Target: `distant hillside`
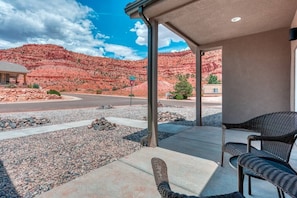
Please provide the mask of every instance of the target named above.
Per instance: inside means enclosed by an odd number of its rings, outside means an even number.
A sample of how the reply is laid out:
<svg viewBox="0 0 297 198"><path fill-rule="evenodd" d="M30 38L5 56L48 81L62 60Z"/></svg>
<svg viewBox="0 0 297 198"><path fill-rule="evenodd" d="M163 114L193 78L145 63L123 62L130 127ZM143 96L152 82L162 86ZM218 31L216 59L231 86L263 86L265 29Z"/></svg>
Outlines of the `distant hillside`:
<svg viewBox="0 0 297 198"><path fill-rule="evenodd" d="M72 91L89 92L94 93L98 90L103 90L103 94L117 94L126 95L130 91L129 77L132 75L136 77L135 86L132 90L136 96L146 96L146 75L147 59L136 61L114 60L116 59L90 56L69 51L60 46L46 44L44 45L29 44L21 47L4 50L0 50L0 60L2 60L23 65L30 71L27 77L28 84L38 83L42 88L53 89L60 91ZM195 86L196 71L195 70L195 55L190 51L183 51L183 52L159 54L158 61L159 66L158 70L159 86L159 94L162 95L166 92L172 90L174 85L177 81L176 74L189 74L189 81ZM203 80L211 73L215 74L221 79L221 58L220 51L212 51L203 56Z"/></svg>

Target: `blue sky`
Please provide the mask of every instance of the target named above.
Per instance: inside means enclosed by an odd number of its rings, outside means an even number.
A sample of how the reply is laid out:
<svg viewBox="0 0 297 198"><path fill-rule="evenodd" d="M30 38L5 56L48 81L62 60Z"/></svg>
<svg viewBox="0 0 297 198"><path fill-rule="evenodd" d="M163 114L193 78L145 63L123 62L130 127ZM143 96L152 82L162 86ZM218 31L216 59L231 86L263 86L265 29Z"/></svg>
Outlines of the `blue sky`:
<svg viewBox="0 0 297 198"><path fill-rule="evenodd" d="M131 19L125 14L124 10L125 6L133 0L53 0L49 1L39 0L0 0L0 49L6 49L21 46L28 43L45 44L55 44L60 45L68 50L95 56L99 56L127 60L139 60L147 57L147 28L141 19ZM159 27L159 52L168 52L181 51L189 48L187 44L179 37L161 25Z"/></svg>

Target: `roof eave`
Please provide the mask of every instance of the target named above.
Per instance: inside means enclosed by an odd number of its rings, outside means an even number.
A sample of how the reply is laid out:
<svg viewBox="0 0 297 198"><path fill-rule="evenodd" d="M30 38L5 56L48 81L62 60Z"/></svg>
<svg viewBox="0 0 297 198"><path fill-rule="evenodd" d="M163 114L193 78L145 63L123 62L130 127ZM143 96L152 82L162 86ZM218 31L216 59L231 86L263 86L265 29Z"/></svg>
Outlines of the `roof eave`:
<svg viewBox="0 0 297 198"><path fill-rule="evenodd" d="M159 0L137 0L139 1L132 2L127 4L124 10L125 10L125 12L128 16L137 18L141 17L138 14L138 9L140 6L145 7Z"/></svg>

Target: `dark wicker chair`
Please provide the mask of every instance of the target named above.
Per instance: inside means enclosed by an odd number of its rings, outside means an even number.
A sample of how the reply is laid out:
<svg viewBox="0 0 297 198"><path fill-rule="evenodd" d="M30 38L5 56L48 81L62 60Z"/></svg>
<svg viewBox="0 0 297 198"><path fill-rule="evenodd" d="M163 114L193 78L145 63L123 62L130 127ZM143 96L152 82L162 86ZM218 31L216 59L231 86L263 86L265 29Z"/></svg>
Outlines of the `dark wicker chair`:
<svg viewBox="0 0 297 198"><path fill-rule="evenodd" d="M238 159L238 186L239 192L243 193L243 180L244 174L243 176L244 169L248 169L256 173L257 175L273 184L279 189L278 192L283 192L278 196L283 198L286 196L282 193L284 192L293 197L297 198L297 177L296 173L293 168L291 168L289 164L279 164L269 160L262 158L258 157L251 153L247 153L239 156Z"/></svg>
<svg viewBox="0 0 297 198"><path fill-rule="evenodd" d="M172 191L170 187L167 171L167 166L165 162L161 159L157 158L152 158L151 162L156 185L159 192L162 198L198 198L200 197L196 196L190 196L183 194L177 193ZM244 197L241 193L237 192L233 192L233 193L221 195L212 196L203 197L208 198L244 198Z"/></svg>
<svg viewBox="0 0 297 198"><path fill-rule="evenodd" d="M265 114L254 118L242 123L236 124L223 123L222 146L221 166L223 165L224 159L224 151L234 156L237 156L247 152L250 152L260 157L272 158L284 162L288 164L292 148L296 139L297 129L297 112L275 112L273 113ZM245 130L251 132L256 132L260 135L252 135L248 137L247 144L243 143L233 142L225 142L225 129L230 129ZM260 141L260 148L259 150L250 145L252 141ZM248 180L248 193L251 194L251 178L249 175Z"/></svg>

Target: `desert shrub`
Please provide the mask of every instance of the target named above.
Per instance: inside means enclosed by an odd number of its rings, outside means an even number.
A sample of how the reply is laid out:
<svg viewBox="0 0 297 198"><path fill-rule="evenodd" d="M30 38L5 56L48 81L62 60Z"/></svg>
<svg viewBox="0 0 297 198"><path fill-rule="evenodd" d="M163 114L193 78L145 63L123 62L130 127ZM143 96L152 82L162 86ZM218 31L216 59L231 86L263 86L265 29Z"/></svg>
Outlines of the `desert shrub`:
<svg viewBox="0 0 297 198"><path fill-rule="evenodd" d="M132 94L129 94L129 97L134 97L136 95Z"/></svg>
<svg viewBox="0 0 297 198"><path fill-rule="evenodd" d="M31 86L33 87L31 88L38 89L40 88L39 84L35 83Z"/></svg>
<svg viewBox="0 0 297 198"><path fill-rule="evenodd" d="M60 96L62 95L57 91L55 90L50 90L46 92L48 93L46 94L54 94Z"/></svg>
<svg viewBox="0 0 297 198"><path fill-rule="evenodd" d="M188 82L188 75L178 75L178 79L179 81L175 84L174 89L175 91L173 92L174 96L175 99L179 98L182 99L186 99L190 96L192 95L193 89L192 85Z"/></svg>
<svg viewBox="0 0 297 198"><path fill-rule="evenodd" d="M99 90L96 90L96 94L102 94L102 90L101 89L97 89Z"/></svg>
<svg viewBox="0 0 297 198"><path fill-rule="evenodd" d="M176 94L174 97L174 99L179 100L183 100L184 99L183 95L179 94Z"/></svg>
<svg viewBox="0 0 297 198"><path fill-rule="evenodd" d="M17 85L15 84L10 84L12 83L5 85L5 88L17 88Z"/></svg>
<svg viewBox="0 0 297 198"><path fill-rule="evenodd" d="M119 89L120 88L114 87L113 86L112 91L115 91Z"/></svg>

